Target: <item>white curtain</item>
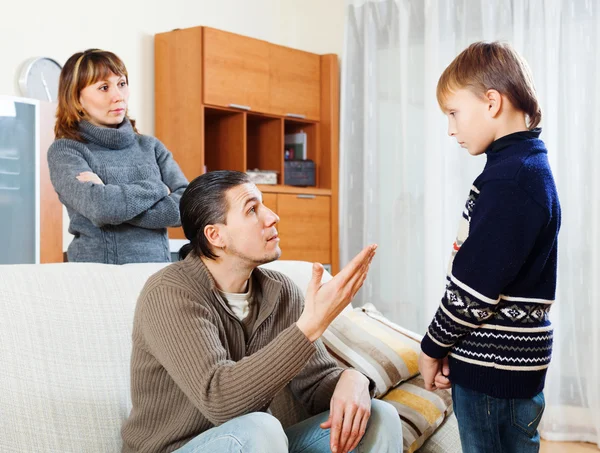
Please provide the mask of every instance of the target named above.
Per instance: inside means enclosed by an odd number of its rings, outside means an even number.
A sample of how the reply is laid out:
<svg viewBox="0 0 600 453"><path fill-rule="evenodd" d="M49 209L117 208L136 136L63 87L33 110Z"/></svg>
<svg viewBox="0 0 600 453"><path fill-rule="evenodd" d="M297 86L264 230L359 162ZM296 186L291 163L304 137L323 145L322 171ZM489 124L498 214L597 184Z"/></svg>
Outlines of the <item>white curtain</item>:
<svg viewBox="0 0 600 453"><path fill-rule="evenodd" d="M472 182L485 165L485 157L472 158L446 135L447 121L439 110L434 94L439 75L458 53L476 40L507 40L529 61L544 114L542 139L546 142L563 209L563 225L559 240L559 284L552 319L556 328L553 361L548 374L546 390L547 407L541 429L543 437L553 440L579 440L598 443L600 430L600 90L597 78L600 73L600 0L348 0L342 70L340 181L340 238L341 264L347 263L366 243L377 242L380 246L367 281L355 303L371 302L396 323L423 333L442 297L450 252L463 206Z"/></svg>

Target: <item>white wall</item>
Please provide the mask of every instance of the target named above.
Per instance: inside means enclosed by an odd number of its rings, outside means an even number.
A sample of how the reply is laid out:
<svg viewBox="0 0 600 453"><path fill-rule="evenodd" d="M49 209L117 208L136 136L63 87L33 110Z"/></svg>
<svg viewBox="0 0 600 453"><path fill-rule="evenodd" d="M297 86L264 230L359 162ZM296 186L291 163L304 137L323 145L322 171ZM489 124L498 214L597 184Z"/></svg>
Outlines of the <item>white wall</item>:
<svg viewBox="0 0 600 453"><path fill-rule="evenodd" d="M153 35L176 28L205 25L316 53L336 53L341 56L342 49L345 0L125 0L117 2L97 2L85 0L18 0L14 1L4 0L0 12L0 94L21 96L18 89L18 74L24 61L33 56L48 56L63 64L72 53L94 47L114 51L125 63L129 72L131 89L130 114L137 119L140 132L151 135L154 129L153 96Z"/></svg>
<svg viewBox="0 0 600 453"><path fill-rule="evenodd" d="M153 34L174 29L205 25L315 53L342 53L345 0L124 0L116 2L97 2L86 0L3 0L0 13L0 94L21 96L18 87L18 76L24 61L33 56L47 56L55 59L62 65L73 53L94 47L113 51L123 60L128 70L130 83L130 115L136 119L140 132L152 135L154 131L154 75ZM65 209L64 222L63 249L67 247L73 237L67 232L68 220Z"/></svg>

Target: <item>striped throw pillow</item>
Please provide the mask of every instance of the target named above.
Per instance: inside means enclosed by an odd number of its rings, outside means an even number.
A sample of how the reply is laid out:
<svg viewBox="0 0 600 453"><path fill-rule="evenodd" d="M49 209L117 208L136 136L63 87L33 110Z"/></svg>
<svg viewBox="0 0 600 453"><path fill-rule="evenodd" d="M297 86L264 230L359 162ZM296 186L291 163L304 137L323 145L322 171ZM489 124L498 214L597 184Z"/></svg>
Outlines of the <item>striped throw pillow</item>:
<svg viewBox="0 0 600 453"><path fill-rule="evenodd" d="M425 389L423 379L418 373L418 358L421 336L399 326L386 318L370 303L349 313L345 313L334 320L322 338L326 348L342 367L352 367L371 377L376 383L375 396L391 404L396 408L402 423L404 453L413 453L430 437L452 411L452 399L450 390L439 390L429 391Z"/></svg>
<svg viewBox="0 0 600 453"><path fill-rule="evenodd" d="M375 397L380 397L401 382L409 379L418 373L418 356L420 349L419 343L410 337L372 317L359 309L337 317L321 338L328 351L338 362L343 367L352 367L372 378L376 385Z"/></svg>
<svg viewBox="0 0 600 453"><path fill-rule="evenodd" d="M452 399L450 390L439 390L429 391L425 389L423 378L419 375L403 383L389 392L381 399L393 405L396 409L402 422L403 440L403 452L412 453L421 447L426 440L430 437L452 411Z"/></svg>

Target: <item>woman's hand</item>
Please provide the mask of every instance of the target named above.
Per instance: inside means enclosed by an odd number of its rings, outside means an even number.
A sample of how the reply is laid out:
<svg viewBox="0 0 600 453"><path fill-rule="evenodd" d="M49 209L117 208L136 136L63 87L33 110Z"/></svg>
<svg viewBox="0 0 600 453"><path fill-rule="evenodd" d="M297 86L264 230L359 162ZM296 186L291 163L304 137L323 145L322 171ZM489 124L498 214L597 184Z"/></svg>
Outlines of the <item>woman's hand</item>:
<svg viewBox="0 0 600 453"><path fill-rule="evenodd" d="M91 182L95 184L104 185L103 181L96 174L92 172L87 171L79 174L76 178L81 182Z"/></svg>

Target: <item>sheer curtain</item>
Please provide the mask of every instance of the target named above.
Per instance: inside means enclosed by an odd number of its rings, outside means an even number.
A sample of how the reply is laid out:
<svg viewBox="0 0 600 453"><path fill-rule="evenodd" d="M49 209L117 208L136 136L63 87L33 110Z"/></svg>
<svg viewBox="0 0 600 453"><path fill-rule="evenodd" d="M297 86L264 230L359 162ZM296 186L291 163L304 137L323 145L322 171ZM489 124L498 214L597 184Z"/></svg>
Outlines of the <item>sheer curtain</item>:
<svg viewBox="0 0 600 453"><path fill-rule="evenodd" d="M443 294L444 278L462 207L472 182L485 164L485 157L472 158L446 135L446 121L438 108L434 93L438 77L451 60L470 43L477 40L501 40L511 42L531 66L544 115L542 137L547 144L563 207L563 225L560 238L559 285L552 317L556 329L554 356L546 386L547 408L541 429L545 438L555 440L580 440L598 443L600 430L600 279L600 92L597 76L600 72L600 1L579 0L348 0L342 70L340 182L340 248L343 265L367 243L377 242L380 246L368 280L355 303L371 302L387 316L406 327L423 333Z"/></svg>

